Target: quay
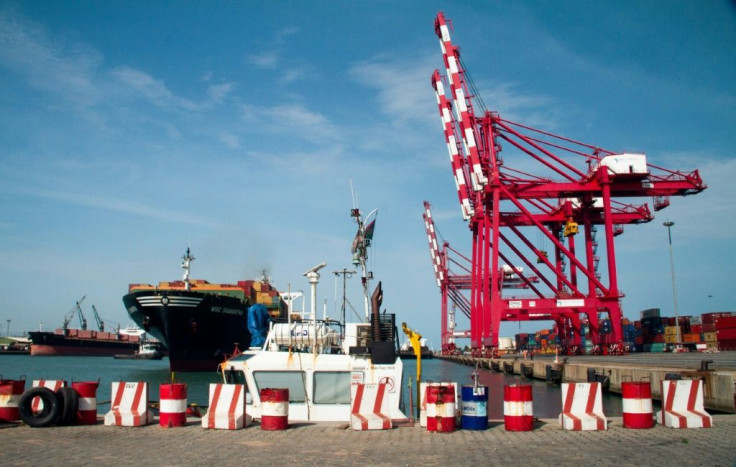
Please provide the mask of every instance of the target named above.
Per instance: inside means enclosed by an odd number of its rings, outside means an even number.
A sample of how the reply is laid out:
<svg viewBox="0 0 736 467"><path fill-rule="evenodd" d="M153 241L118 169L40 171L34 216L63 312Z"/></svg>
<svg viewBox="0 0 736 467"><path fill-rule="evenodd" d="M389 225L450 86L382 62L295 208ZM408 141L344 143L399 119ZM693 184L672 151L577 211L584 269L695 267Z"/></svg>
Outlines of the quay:
<svg viewBox="0 0 736 467"><path fill-rule="evenodd" d="M589 382L592 375L599 381L605 380L610 392L621 393L621 381L651 381L652 399L661 400L661 389L660 382L667 379L701 379L704 383L704 405L706 409L726 413L736 413L736 352L704 353L692 353L634 353L622 356L569 356L539 355L526 359L518 355L506 355L494 359L465 356L440 356L436 357L457 363L536 379L549 380L551 371L562 382Z"/></svg>
<svg viewBox="0 0 736 467"><path fill-rule="evenodd" d="M653 429L624 429L621 417L610 417L607 431L563 431L556 419L538 420L532 432L506 432L502 420L492 420L488 429L480 431L460 430L449 433L429 432L418 425L387 430L353 431L345 424L330 423L294 424L284 431L264 431L257 423L241 430L203 430L199 418L190 418L184 427L162 428L157 423L141 427L123 427L103 426L101 416L96 425L33 428L20 424L0 428L0 463L10 466L63 465L135 465L148 464L186 466L213 465L443 465L464 466L523 465L527 466L570 465L593 465L612 466L657 465L665 461L679 465L736 465L736 415L714 415L714 427L701 429L672 429L656 424Z"/></svg>

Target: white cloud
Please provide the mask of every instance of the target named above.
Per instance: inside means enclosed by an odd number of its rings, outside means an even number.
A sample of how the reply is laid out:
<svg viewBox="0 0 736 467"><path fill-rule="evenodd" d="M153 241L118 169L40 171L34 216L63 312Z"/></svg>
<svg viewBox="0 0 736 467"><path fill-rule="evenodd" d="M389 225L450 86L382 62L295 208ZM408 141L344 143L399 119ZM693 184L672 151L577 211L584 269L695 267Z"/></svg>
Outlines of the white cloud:
<svg viewBox="0 0 736 467"><path fill-rule="evenodd" d="M243 117L245 121L256 124L271 133L287 134L291 137L296 136L303 140L323 144L340 142L342 138L340 129L330 121L325 115L312 111L301 105L280 105L269 107L243 106Z"/></svg>
<svg viewBox="0 0 736 467"><path fill-rule="evenodd" d="M217 223L198 217L190 212L178 211L173 210L169 207L154 207L137 202L109 197L105 198L100 196L69 192L41 190L29 190L17 189L12 191L17 194L48 199L56 202L129 214L179 224L202 226L212 228L218 227Z"/></svg>
<svg viewBox="0 0 736 467"><path fill-rule="evenodd" d="M95 82L97 72L102 63L102 57L97 51L79 43L71 43L61 38L50 38L42 27L17 15L11 15L7 10L0 10L0 64L26 77L32 87L52 93L62 100L84 106L92 104L99 100L100 94Z"/></svg>

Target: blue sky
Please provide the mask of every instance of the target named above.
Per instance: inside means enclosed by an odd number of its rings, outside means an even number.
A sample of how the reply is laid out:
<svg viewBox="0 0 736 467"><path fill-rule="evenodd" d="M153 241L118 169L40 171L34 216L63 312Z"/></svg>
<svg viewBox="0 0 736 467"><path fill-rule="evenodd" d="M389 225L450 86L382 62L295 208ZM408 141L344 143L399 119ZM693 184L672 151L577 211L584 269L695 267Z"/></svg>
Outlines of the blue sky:
<svg viewBox="0 0 736 467"><path fill-rule="evenodd" d="M460 213L430 76L443 62L433 23L438 10L453 21L453 37L487 107L506 118L613 150L646 152L649 162L672 169L699 169L709 188L697 196L676 199L649 224L628 227L615 241L625 317L637 318L641 309L660 307L664 315L674 315L665 220L672 220L679 314L736 309L735 199L736 159L736 12L731 1L592 2L542 1L204 2L3 1L0 11L0 323L10 319L11 335L21 330L57 328L76 300L86 294L85 310L91 322L91 303L110 321L128 324L121 300L129 283L179 279L179 259L189 244L196 259L191 276L219 283L254 278L266 267L277 288L309 289L302 272L325 260L319 294L335 317L335 271L350 266L350 245L353 237L351 181L363 212L379 209L370 267L384 286L384 308L439 345L439 296L434 280L422 218L423 200L431 201L438 230L454 248L470 254L470 235ZM358 282L349 284L350 301L359 309ZM517 323L504 323L502 335L519 332Z"/></svg>

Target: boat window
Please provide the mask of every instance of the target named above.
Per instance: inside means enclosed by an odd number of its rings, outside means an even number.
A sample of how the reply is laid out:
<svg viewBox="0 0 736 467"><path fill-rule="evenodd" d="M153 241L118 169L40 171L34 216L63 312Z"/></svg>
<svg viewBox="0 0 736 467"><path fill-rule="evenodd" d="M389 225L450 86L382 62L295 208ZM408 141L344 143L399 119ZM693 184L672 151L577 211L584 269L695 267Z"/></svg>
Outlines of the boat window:
<svg viewBox="0 0 736 467"><path fill-rule="evenodd" d="M303 372L299 371L255 371L253 375L256 385L256 389L259 393L262 388L274 388L289 389L289 402L305 402L306 398L305 383L305 376Z"/></svg>
<svg viewBox="0 0 736 467"><path fill-rule="evenodd" d="M350 404L351 400L351 372L315 372L313 377L314 395L313 400L315 404Z"/></svg>

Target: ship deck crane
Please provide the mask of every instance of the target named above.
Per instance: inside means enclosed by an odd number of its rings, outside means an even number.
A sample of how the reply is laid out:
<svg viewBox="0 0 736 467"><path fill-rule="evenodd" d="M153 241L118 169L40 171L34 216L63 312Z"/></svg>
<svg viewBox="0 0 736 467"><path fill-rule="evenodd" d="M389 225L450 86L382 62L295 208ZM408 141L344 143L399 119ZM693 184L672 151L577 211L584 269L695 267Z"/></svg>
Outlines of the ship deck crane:
<svg viewBox="0 0 736 467"><path fill-rule="evenodd" d="M652 197L655 211L667 207L670 197L696 194L707 188L697 170L689 172L673 171L648 163L644 154L621 153L560 136L501 118L498 113L485 110L478 116L475 112L476 102L483 106L461 62L459 50L450 39L450 24L440 11L435 20L435 33L439 36L446 76L435 70L431 78L437 101L462 214L472 234L470 309L471 346L475 353L497 348L500 320L553 319L564 328L579 332L575 317L583 316L589 323L596 350L618 354L622 349L621 304L623 294L618 288L614 237L623 233L624 225L648 222L654 218L647 204L627 204L620 199ZM523 298L503 296L501 260L515 270L523 266L540 279L538 284L532 283L523 272L518 275L534 295ZM534 234L540 235L554 247L549 256L530 241ZM599 318L607 316L611 321L611 335L599 334ZM605 251L605 263L599 256L597 234L601 225ZM518 165L514 168L503 163L502 151ZM606 272L606 280L599 272L599 267Z"/></svg>
<svg viewBox="0 0 736 467"><path fill-rule="evenodd" d="M96 308L94 304L93 303L92 308L96 322L100 332L104 332L104 323L100 317Z"/></svg>
<svg viewBox="0 0 736 467"><path fill-rule="evenodd" d="M77 314L82 330L87 330L87 324L81 308L81 303L86 299L86 295L76 302L74 307L70 310L64 318L62 326L62 329L67 330L69 324L73 318L75 314Z"/></svg>

